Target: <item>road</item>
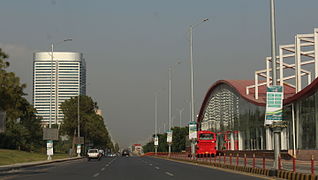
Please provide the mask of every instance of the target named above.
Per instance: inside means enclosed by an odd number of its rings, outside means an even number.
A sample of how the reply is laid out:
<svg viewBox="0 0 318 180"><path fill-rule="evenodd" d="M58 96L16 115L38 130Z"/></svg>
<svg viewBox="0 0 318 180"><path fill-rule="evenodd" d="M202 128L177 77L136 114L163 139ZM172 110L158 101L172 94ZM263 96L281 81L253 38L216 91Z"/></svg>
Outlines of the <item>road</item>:
<svg viewBox="0 0 318 180"><path fill-rule="evenodd" d="M259 177L247 176L247 175L232 173L215 169L187 164L150 157L117 157L113 158L104 158L100 161L93 160L89 162L85 159L69 162L57 163L22 169L4 173L0 173L0 179L11 180L61 180L65 179L69 180L71 179L78 180L97 179L124 180L178 180L176 179L185 180L204 179L209 178L227 180L240 179L249 180L260 179Z"/></svg>

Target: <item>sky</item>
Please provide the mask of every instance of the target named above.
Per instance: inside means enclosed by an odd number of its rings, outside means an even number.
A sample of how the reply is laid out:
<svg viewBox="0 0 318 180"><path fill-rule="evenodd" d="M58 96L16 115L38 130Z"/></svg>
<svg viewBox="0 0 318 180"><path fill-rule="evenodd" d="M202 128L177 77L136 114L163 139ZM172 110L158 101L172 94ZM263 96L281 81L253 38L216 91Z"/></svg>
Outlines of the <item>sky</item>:
<svg viewBox="0 0 318 180"><path fill-rule="evenodd" d="M11 66L9 70L15 72L27 86L26 90L28 100L32 101L32 73L33 53L39 51L50 51L50 44L72 37L73 42L66 42L55 46L55 51L74 51L83 53L87 66L87 95L92 97L98 104L103 113L106 124L113 138L122 147L126 147L132 144L148 142L154 132L154 94L158 92L158 126L161 133L168 128L168 67L172 65L172 106L173 126L179 126L180 120L178 109L184 109L181 122L184 127L190 120L190 71L189 48L189 26L199 23L203 18L209 18L208 21L195 28L193 32L194 46L194 81L195 113L197 114L208 88L215 82L222 79L253 79L255 70L265 69L265 57L270 56L270 35L269 0L127 0L30 0L26 1L16 0L2 0L0 8L0 46L10 57ZM293 44L295 34L313 33L314 27L318 27L318 0L276 0L277 44Z"/></svg>

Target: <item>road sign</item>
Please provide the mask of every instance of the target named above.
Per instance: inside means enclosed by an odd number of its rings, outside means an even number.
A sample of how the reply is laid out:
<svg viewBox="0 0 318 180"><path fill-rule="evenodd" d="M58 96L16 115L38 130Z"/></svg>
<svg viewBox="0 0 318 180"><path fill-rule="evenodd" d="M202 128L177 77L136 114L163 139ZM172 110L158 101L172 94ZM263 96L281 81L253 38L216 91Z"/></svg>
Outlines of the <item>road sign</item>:
<svg viewBox="0 0 318 180"><path fill-rule="evenodd" d="M172 143L172 137L173 133L172 130L169 130L167 133L167 143Z"/></svg>
<svg viewBox="0 0 318 180"><path fill-rule="evenodd" d="M84 137L81 137L77 138L79 137L74 137L74 143L77 144L84 144Z"/></svg>
<svg viewBox="0 0 318 180"><path fill-rule="evenodd" d="M159 145L158 138L158 136L155 136L154 139L154 145L157 146Z"/></svg>
<svg viewBox="0 0 318 180"><path fill-rule="evenodd" d="M189 122L189 139L192 140L197 138L197 123L195 122Z"/></svg>
<svg viewBox="0 0 318 180"><path fill-rule="evenodd" d="M6 123L5 122L6 116L6 112L4 111L0 111L0 133L6 132L5 131L6 127L5 129Z"/></svg>
<svg viewBox="0 0 318 180"><path fill-rule="evenodd" d="M281 86L271 86L267 88L266 108L265 121L264 125L272 125L274 121L275 122L281 122L282 120L283 98L283 87Z"/></svg>
<svg viewBox="0 0 318 180"><path fill-rule="evenodd" d="M56 128L43 128L43 140L59 140L58 131L58 129Z"/></svg>

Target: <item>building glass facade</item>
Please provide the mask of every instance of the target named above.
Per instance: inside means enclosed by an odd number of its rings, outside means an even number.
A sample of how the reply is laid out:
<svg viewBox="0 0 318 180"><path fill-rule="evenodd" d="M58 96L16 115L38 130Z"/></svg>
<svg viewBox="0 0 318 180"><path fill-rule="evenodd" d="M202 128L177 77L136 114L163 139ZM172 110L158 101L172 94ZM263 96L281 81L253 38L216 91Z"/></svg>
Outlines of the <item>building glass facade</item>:
<svg viewBox="0 0 318 180"><path fill-rule="evenodd" d="M54 52L53 55L54 58L52 62L51 56L51 52L39 52L34 54L34 61L33 84L33 104L37 111L37 116L42 116L42 123L45 125L49 124L51 118L51 124L60 124L63 119L63 114L60 109L60 104L66 100L74 96L78 96L80 94L86 94L86 65L81 53L71 52Z"/></svg>

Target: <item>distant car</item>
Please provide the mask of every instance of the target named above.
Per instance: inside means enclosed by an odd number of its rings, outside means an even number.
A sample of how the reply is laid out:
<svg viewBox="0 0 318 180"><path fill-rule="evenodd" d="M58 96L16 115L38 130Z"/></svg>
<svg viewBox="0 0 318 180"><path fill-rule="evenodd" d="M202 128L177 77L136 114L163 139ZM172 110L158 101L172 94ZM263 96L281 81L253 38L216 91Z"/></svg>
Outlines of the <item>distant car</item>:
<svg viewBox="0 0 318 180"><path fill-rule="evenodd" d="M96 159L100 160L101 156L102 156L98 149L89 149L87 155L88 161L90 161L92 159Z"/></svg>
<svg viewBox="0 0 318 180"><path fill-rule="evenodd" d="M129 150L123 150L122 152L122 156L124 156L128 157L130 155Z"/></svg>

